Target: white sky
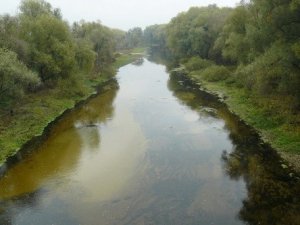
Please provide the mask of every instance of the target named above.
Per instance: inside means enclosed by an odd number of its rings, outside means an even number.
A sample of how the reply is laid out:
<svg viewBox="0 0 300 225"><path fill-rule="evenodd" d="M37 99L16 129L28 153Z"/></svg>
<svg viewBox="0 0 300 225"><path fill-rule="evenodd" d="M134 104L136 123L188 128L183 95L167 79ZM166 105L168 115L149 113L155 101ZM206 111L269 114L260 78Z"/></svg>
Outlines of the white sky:
<svg viewBox="0 0 300 225"><path fill-rule="evenodd" d="M219 6L227 6L234 7L240 0L47 0L53 7L61 9L64 18L71 23L83 19L87 21L95 21L100 20L103 24L112 28L117 28L127 30L130 28L138 26L143 28L149 25L167 23L180 12L185 11L192 6L206 6L210 4L216 4ZM12 15L18 12L18 7L20 4L21 0L0 0L0 14L8 13Z"/></svg>

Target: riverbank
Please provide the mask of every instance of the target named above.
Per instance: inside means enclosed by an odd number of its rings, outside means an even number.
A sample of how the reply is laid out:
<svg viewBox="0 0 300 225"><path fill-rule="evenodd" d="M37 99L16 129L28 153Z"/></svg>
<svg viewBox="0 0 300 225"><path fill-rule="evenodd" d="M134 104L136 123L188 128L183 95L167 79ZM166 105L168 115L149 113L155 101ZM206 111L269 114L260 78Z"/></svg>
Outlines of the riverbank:
<svg viewBox="0 0 300 225"><path fill-rule="evenodd" d="M291 118L283 120L284 115L278 115L275 111L271 113L267 111L264 107L258 103L257 99L243 88L239 88L227 84L226 81L222 81L210 82L202 79L201 75L193 73L186 73L186 76L199 85L199 88L207 92L216 96L227 105L230 111L237 115L246 123L255 129L259 134L262 140L272 146L287 162L299 172L300 170L300 126L296 124L291 124L288 122Z"/></svg>
<svg viewBox="0 0 300 225"><path fill-rule="evenodd" d="M113 69L101 74L100 76L91 78L86 77L86 79L82 81L84 90L84 94L80 93L68 93L67 90L63 90L58 88L44 90L37 93L30 94L14 104L13 111L8 113L7 110L0 111L0 166L4 163L8 157L15 155L24 145L34 137L42 135L45 128L53 121L67 110L72 108L79 102L83 101L93 94L95 94L98 88L106 84L109 80L113 79L116 70L121 67L135 60L141 56L137 54L125 53L127 54L119 54L113 65Z"/></svg>

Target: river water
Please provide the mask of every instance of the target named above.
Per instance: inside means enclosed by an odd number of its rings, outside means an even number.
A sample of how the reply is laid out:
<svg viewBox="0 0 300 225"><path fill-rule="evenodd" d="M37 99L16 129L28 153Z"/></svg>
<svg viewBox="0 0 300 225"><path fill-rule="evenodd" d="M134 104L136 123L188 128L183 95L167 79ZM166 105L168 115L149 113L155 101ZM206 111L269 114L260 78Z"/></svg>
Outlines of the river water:
<svg viewBox="0 0 300 225"><path fill-rule="evenodd" d="M300 224L299 207L299 178L282 163L279 156L267 146L259 142L257 135L213 97L203 92L182 77L168 74L165 67L145 59L143 64L132 64L121 68L117 75L118 86L113 83L107 86L96 96L83 105L63 116L50 130L46 138L37 145L33 145L31 150L16 163L9 168L0 180L0 225L101 225L112 224L141 225L145 224L172 225L197 224L212 225L265 224L291 225Z"/></svg>

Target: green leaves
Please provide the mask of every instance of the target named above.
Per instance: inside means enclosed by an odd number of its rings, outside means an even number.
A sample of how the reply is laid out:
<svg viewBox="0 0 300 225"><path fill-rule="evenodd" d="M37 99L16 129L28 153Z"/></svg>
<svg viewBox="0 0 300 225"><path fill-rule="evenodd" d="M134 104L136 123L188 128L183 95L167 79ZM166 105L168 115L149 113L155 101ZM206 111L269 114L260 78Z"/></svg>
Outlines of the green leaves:
<svg viewBox="0 0 300 225"><path fill-rule="evenodd" d="M200 8L195 7L191 8L188 12L179 14L177 17L173 18L171 22L167 26L167 45L173 54L179 58L182 58L194 56L199 56L203 58L211 59L218 54L212 54L214 44L221 30L228 15L231 11L231 9L225 8L219 8L213 5L213 6L204 7Z"/></svg>
<svg viewBox="0 0 300 225"><path fill-rule="evenodd" d="M6 98L13 99L21 95L28 90L34 90L36 86L42 82L41 88L67 86L58 83L77 83L71 86L69 92L78 93L83 85L81 84L83 76L87 76L93 72L98 73L103 71L106 67L112 63L114 59L115 41L112 31L99 23L88 23L74 24L72 32L68 24L63 20L59 9L53 9L49 3L43 0L22 0L20 7L20 13L14 17L8 15L0 16L0 74L0 98Z"/></svg>
<svg viewBox="0 0 300 225"><path fill-rule="evenodd" d="M141 28L140 27L136 27L131 29L126 33L125 37L126 47L129 48L134 48L140 46L142 43L143 36L143 32Z"/></svg>
<svg viewBox="0 0 300 225"><path fill-rule="evenodd" d="M85 63L86 65L90 63L90 60L94 59L94 71L97 73L104 69L104 67L113 62L114 56L115 44L113 32L108 28L104 26L99 23L93 22L91 23L82 21L81 23L77 23L73 25L73 35L79 40L80 45L79 48L85 48L85 55L87 56L86 60L82 58L83 54L82 54L77 51L77 59L81 59L80 60L79 64ZM87 50L88 46L90 46L94 53Z"/></svg>
<svg viewBox="0 0 300 225"><path fill-rule="evenodd" d="M91 42L87 41L88 40L78 38L76 41L75 57L77 62L78 69L86 73L90 73L92 71L96 57L97 54L93 51L93 47Z"/></svg>
<svg viewBox="0 0 300 225"><path fill-rule="evenodd" d="M176 62L185 62L186 69L191 73L207 80L214 81L225 79L230 83L248 89L255 95L264 98L275 96L284 99L295 99L290 107L299 110L300 105L300 41L299 37L300 31L300 0L252 0L242 1L235 9L221 8L211 6L199 8L195 7L191 8L186 12L181 13L171 20L170 24L150 26L144 32L145 40L153 46L165 46L171 53ZM229 70L219 64L230 65L236 71L229 76ZM159 32L163 33L161 41L158 37ZM163 32L159 31L162 27Z"/></svg>
<svg viewBox="0 0 300 225"><path fill-rule="evenodd" d="M154 47L159 47L160 49L165 48L166 48L166 29L165 31L166 25L151 25L153 26L148 26L144 31L144 40L149 46Z"/></svg>
<svg viewBox="0 0 300 225"><path fill-rule="evenodd" d="M275 42L265 53L255 59L252 63L245 66L240 67L240 70L238 70L236 78L242 81L246 87L255 91L261 95L268 95L272 94L277 95L296 95L298 88L300 85L300 80L298 75L299 71L298 68L293 65L294 57L292 52L289 46L284 43L279 42Z"/></svg>
<svg viewBox="0 0 300 225"><path fill-rule="evenodd" d="M55 80L60 77L67 77L74 71L75 63L75 44L73 40L67 24L49 12L50 10L48 5L42 2L38 5L35 1L24 1L27 3L35 3L33 6L41 6L25 10L21 17L21 37L29 44L30 57L28 61L29 66L38 72L43 82L47 82L49 80ZM25 5L28 7L33 5Z"/></svg>
<svg viewBox="0 0 300 225"><path fill-rule="evenodd" d="M17 59L17 55L13 52L2 48L0 48L0 100L7 97L16 97L22 95L27 89L32 89L40 84L40 80L37 74L31 71L22 63Z"/></svg>
<svg viewBox="0 0 300 225"><path fill-rule="evenodd" d="M184 64L185 68L189 71L191 72L192 71L196 71L206 69L208 67L212 66L214 63L211 61L197 57L193 57L189 59L187 63Z"/></svg>
<svg viewBox="0 0 300 225"><path fill-rule="evenodd" d="M51 4L43 0L23 0L19 8L22 16L24 16L32 18L36 18L42 15L51 15L56 17L59 19L61 19L60 10L58 9L52 9L52 8Z"/></svg>

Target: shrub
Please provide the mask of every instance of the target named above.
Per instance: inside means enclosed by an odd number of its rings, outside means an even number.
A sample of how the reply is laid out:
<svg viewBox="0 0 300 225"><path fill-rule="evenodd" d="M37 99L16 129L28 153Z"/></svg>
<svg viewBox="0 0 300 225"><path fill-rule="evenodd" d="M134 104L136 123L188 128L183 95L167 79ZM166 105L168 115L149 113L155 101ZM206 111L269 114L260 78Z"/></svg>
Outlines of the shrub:
<svg viewBox="0 0 300 225"><path fill-rule="evenodd" d="M214 64L212 63L214 62L208 61L210 60L203 59L199 57L193 57L189 59L184 65L185 66L187 70L191 72L192 71L201 70L206 68Z"/></svg>
<svg viewBox="0 0 300 225"><path fill-rule="evenodd" d="M36 89L34 88L39 85L40 81L37 74L31 71L21 62L17 59L17 55L13 52L5 49L0 48L0 97L17 97L23 94L24 91Z"/></svg>
<svg viewBox="0 0 300 225"><path fill-rule="evenodd" d="M83 74L77 73L73 73L67 78L59 78L56 85L57 85L58 94L63 97L68 97L81 96L81 97L87 94L88 92L86 84L85 86L84 76Z"/></svg>
<svg viewBox="0 0 300 225"><path fill-rule="evenodd" d="M226 80L230 75L230 71L224 66L213 65L205 69L201 72L201 77L205 80L212 82L220 81L222 80Z"/></svg>
<svg viewBox="0 0 300 225"><path fill-rule="evenodd" d="M285 95L299 96L299 87L300 83L299 70L296 65L297 63L290 48L288 46L282 45L279 43L275 43L272 47L267 50L264 54L259 57L252 63L246 66L240 66L235 74L237 80L240 80L241 84L247 88L252 90L262 95L278 94Z"/></svg>

